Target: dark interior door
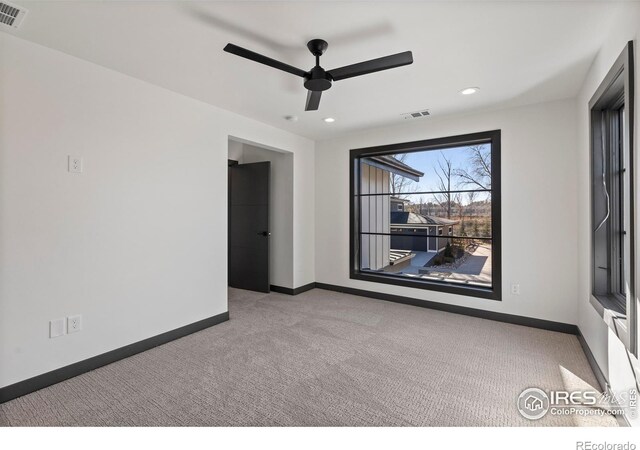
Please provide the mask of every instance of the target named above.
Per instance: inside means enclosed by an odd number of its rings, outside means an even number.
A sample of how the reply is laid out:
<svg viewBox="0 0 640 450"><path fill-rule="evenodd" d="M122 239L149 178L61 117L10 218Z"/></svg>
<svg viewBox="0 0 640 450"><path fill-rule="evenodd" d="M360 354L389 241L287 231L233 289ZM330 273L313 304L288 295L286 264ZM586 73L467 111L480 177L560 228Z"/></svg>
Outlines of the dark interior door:
<svg viewBox="0 0 640 450"><path fill-rule="evenodd" d="M229 166L229 253L228 257L229 277L229 286L244 289L262 292L270 292L269 267L269 206L270 162L257 162L259 163L240 164Z"/></svg>

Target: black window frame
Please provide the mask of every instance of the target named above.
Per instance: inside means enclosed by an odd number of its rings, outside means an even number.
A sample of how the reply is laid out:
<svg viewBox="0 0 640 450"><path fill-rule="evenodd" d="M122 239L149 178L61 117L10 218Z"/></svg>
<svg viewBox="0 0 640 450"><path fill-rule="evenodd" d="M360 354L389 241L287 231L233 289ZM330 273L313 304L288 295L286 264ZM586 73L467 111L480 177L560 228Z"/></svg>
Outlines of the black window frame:
<svg viewBox="0 0 640 450"><path fill-rule="evenodd" d="M591 190L590 194L591 274L590 299L593 306L602 317L613 317L627 320L625 344L633 354L637 354L636 294L635 229L635 201L634 170L635 160L634 123L634 72L633 41L629 41L607 74L589 102L590 122L590 174ZM607 200L601 185L603 160L609 200L609 219L598 229L606 211ZM628 182L628 197L624 197L625 174ZM622 293L621 288L627 281L629 293ZM628 214L628 229L624 228L624 213ZM628 238L628 253L624 252L624 237ZM628 272L625 279L625 258L627 258ZM621 147L626 150L626 162L624 152L620 152ZM605 143L603 156L603 130ZM614 329L618 336L620 330Z"/></svg>
<svg viewBox="0 0 640 450"><path fill-rule="evenodd" d="M350 219L350 278L359 280L441 292L498 301L502 301L501 221L501 129L418 141L355 149L350 150L350 187L349 191ZM491 143L491 177L492 181L491 194L492 209L491 214L492 272L492 284L491 288L479 286L456 284L434 280L416 279L390 274L360 271L359 237L361 233L360 226L360 159L366 157L434 150L432 151Z"/></svg>

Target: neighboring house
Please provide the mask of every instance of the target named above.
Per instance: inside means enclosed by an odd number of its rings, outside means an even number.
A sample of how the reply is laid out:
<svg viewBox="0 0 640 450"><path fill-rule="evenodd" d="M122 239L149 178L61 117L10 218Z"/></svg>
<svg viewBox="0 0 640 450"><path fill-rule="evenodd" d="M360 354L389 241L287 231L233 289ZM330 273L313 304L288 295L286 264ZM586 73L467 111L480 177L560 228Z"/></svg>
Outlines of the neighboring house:
<svg viewBox="0 0 640 450"><path fill-rule="evenodd" d="M425 174L403 163L392 156L378 156L362 159L361 174L361 202L361 216L362 224L361 228L363 233L383 233L387 235L369 235L363 234L361 238L361 268L372 270L381 270L389 265L392 257L390 241L391 225L390 216L391 208L391 179L393 174L417 181ZM394 253L392 258L397 259L398 255ZM387 195L367 195L369 194L389 194Z"/></svg>
<svg viewBox="0 0 640 450"><path fill-rule="evenodd" d="M422 215L411 212L398 210L391 212L391 233L392 235L390 244L392 249L404 250L438 252L444 249L451 238L447 237L455 235L454 228L460 221L437 217ZM444 236L442 237L424 237L425 235L432 236ZM393 236L393 234L398 234L398 236Z"/></svg>
<svg viewBox="0 0 640 450"><path fill-rule="evenodd" d="M391 212L401 211L405 211L409 202L400 198L396 197L392 197L390 198Z"/></svg>

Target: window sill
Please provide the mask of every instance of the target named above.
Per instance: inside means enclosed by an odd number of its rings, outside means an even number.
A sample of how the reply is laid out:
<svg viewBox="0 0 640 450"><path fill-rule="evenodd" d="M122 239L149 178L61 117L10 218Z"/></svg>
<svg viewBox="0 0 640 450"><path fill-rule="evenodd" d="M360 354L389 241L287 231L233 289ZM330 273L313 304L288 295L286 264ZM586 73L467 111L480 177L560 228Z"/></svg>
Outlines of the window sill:
<svg viewBox="0 0 640 450"><path fill-rule="evenodd" d="M590 297L590 303L602 318L607 325L624 345L628 348L629 340L629 334L627 324L627 318L618 301L608 296L596 296L592 294Z"/></svg>
<svg viewBox="0 0 640 450"><path fill-rule="evenodd" d="M391 275L393 274L385 274L370 272L352 271L349 278L358 280L421 289L486 299L497 301L501 301L501 292L499 288L495 286L492 288L485 288L467 285L458 285L433 281L421 280Z"/></svg>
<svg viewBox="0 0 640 450"><path fill-rule="evenodd" d="M626 315L618 300L610 296L600 295L596 295L591 294L591 303L598 312L602 318L603 316L604 318L605 312L619 317L626 318Z"/></svg>

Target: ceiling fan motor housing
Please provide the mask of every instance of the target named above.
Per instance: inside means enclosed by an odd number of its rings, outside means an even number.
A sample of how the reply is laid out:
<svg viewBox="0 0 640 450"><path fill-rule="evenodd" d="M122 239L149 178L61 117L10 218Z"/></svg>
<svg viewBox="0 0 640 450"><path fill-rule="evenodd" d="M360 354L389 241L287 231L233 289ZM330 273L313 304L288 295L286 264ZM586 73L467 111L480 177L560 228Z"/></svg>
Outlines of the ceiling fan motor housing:
<svg viewBox="0 0 640 450"><path fill-rule="evenodd" d="M309 90L314 91L322 91L327 90L332 86L332 81L330 77L323 68L319 66L315 66L315 67L311 69L307 76L305 78L304 87Z"/></svg>

